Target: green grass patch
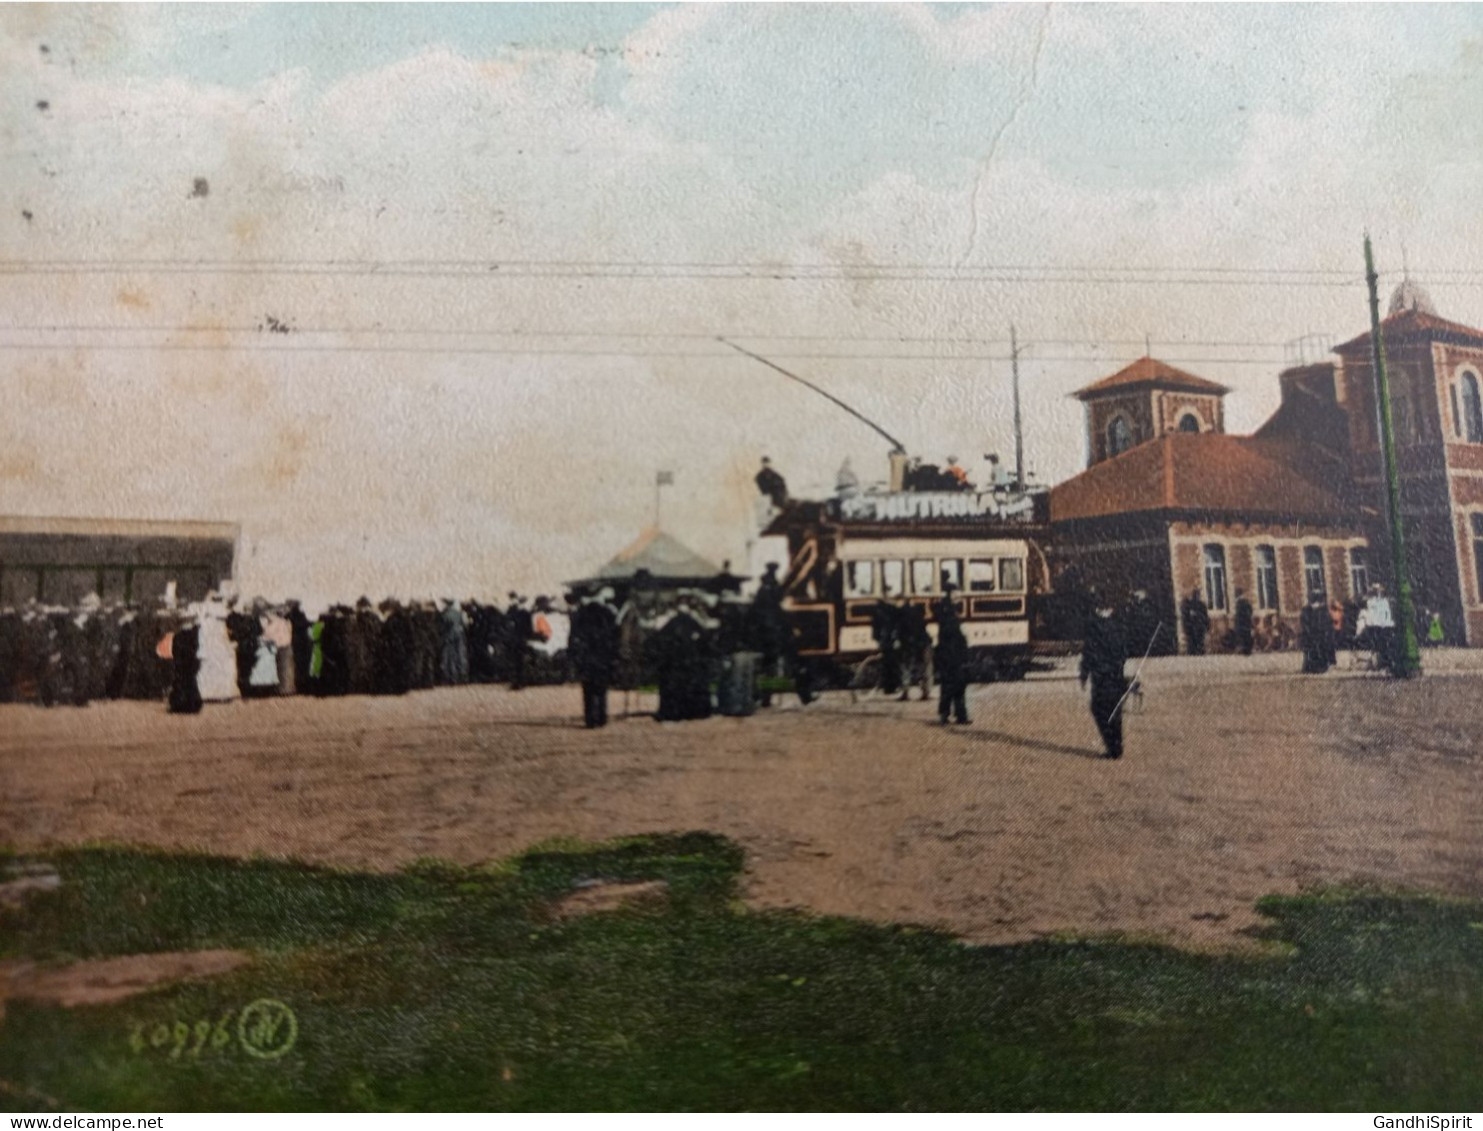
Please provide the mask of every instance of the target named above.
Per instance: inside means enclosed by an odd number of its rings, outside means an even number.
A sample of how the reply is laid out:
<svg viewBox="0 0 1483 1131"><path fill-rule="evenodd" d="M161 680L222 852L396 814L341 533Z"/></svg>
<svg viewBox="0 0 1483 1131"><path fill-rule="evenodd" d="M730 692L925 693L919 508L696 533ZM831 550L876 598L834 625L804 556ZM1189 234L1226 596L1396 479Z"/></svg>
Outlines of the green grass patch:
<svg viewBox="0 0 1483 1131"><path fill-rule="evenodd" d="M1113 938L974 948L934 931L788 913L752 913L736 902L742 852L723 838L696 833L602 843L551 842L484 869L426 860L396 875L364 875L269 861L235 861L98 847L46 853L63 885L0 915L0 953L45 961L152 951L238 946L255 952L254 965L212 980L169 986L118 1004L67 1009L12 1001L0 1030L0 1105L34 1109L38 1094L75 1109L190 1110L658 1109L1475 1110L1483 1101L1483 905L1398 893L1333 891L1262 901L1271 953L1260 958L1203 955ZM667 899L571 918L555 912L561 898L616 883L666 882ZM297 1032L286 1052L260 1043L262 998L287 1004Z"/></svg>

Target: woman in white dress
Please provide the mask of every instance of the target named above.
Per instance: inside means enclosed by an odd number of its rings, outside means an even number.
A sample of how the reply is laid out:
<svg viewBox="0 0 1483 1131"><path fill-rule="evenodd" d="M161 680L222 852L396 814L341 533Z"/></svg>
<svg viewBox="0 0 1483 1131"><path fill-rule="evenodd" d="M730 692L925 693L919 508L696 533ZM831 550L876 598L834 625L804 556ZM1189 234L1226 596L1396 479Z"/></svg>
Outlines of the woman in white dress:
<svg viewBox="0 0 1483 1131"><path fill-rule="evenodd" d="M198 683L202 700L206 702L225 702L239 699L236 652L228 633L226 622L228 609L213 593L205 601L193 606L190 611L198 620L200 628L199 665Z"/></svg>

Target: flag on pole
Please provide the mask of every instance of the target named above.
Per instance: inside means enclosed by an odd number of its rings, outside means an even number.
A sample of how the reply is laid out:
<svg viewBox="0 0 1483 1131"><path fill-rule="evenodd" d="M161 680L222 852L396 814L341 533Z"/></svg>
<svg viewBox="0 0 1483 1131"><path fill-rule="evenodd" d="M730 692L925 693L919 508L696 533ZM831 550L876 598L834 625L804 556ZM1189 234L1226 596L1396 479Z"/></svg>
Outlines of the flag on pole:
<svg viewBox="0 0 1483 1131"><path fill-rule="evenodd" d="M656 486L672 486L674 483L674 475L672 471L658 471L656 479Z"/></svg>

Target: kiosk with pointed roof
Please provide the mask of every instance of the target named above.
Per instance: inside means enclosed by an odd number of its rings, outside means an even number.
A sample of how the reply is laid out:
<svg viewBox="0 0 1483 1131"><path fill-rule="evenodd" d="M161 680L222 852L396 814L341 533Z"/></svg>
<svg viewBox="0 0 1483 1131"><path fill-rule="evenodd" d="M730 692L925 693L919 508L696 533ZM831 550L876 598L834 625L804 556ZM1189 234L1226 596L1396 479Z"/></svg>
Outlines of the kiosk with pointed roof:
<svg viewBox="0 0 1483 1131"><path fill-rule="evenodd" d="M621 603L635 587L661 593L690 588L718 594L738 591L744 579L709 561L657 526L649 526L631 543L618 553L590 577L567 583L570 589L578 594L594 592L605 587L612 588Z"/></svg>

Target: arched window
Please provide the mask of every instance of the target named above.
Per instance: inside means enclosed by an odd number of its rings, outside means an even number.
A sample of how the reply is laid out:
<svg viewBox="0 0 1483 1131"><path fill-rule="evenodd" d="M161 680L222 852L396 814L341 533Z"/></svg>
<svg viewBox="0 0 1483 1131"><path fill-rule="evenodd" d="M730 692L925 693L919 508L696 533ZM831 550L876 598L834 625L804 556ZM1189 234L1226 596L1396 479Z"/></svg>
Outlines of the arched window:
<svg viewBox="0 0 1483 1131"><path fill-rule="evenodd" d="M1107 427L1107 449L1109 458L1120 454L1133 446L1131 429L1127 420L1124 416L1119 415L1113 418Z"/></svg>
<svg viewBox="0 0 1483 1131"><path fill-rule="evenodd" d="M1470 443L1483 443L1483 400L1480 400L1480 391L1477 377L1471 373L1464 373L1460 380L1464 438Z"/></svg>
<svg viewBox="0 0 1483 1131"><path fill-rule="evenodd" d="M1199 418L1193 413L1186 413L1180 419L1178 425L1178 431L1188 433L1197 433L1202 430Z"/></svg>

